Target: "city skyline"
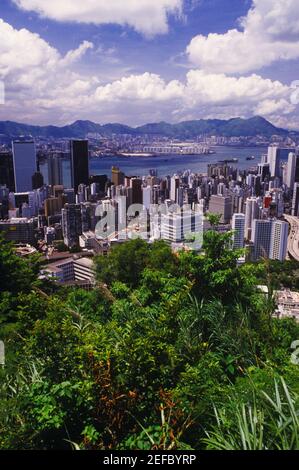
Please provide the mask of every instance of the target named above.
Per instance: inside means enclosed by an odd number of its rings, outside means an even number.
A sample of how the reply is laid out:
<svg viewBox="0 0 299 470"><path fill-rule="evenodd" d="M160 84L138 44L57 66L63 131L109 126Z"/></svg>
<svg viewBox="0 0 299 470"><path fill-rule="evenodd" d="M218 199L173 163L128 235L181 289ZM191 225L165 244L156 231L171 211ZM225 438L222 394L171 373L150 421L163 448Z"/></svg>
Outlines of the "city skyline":
<svg viewBox="0 0 299 470"><path fill-rule="evenodd" d="M72 2L70 8L39 0L3 0L0 9L0 79L5 85L5 103L0 106L0 120L12 120L37 124L67 124L77 119L90 119L100 123L117 122L133 125L161 121L177 122L189 119L247 117L259 114L280 127L299 129L296 83L299 54L298 13L295 0L287 2L262 0L246 1L193 0L127 1L124 9L124 2L113 0L106 9L103 1Z"/></svg>
<svg viewBox="0 0 299 470"><path fill-rule="evenodd" d="M299 0L0 0L0 452L9 450L8 465L19 458L11 451L36 450L35 463L44 455L60 462L63 450L69 450L67 459L94 459L95 465L185 465L210 463L217 449L222 456L244 460L242 451L272 451L299 450L299 76Z"/></svg>

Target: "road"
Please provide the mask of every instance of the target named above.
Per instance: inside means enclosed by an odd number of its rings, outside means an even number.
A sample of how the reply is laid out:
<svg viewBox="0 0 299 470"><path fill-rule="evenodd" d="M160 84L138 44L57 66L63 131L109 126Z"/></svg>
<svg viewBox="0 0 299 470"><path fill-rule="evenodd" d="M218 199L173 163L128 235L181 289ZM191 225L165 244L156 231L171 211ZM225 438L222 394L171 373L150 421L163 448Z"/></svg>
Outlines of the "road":
<svg viewBox="0 0 299 470"><path fill-rule="evenodd" d="M288 251L290 258L294 259L298 261L299 261L299 218L292 216L288 215L284 215L285 220L290 224L291 228L288 240Z"/></svg>

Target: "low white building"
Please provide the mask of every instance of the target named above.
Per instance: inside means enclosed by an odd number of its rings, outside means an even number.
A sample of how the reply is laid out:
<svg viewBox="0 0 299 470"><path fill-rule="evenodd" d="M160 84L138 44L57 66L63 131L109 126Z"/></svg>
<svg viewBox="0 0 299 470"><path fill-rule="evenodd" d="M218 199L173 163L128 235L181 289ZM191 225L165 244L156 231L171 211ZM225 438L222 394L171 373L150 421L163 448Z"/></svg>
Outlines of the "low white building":
<svg viewBox="0 0 299 470"><path fill-rule="evenodd" d="M65 284L79 281L83 281L88 283L91 285L95 283L95 277L94 264L91 258L84 257L78 258L74 256L54 263L49 264L43 268L41 272L41 276L54 280L59 283Z"/></svg>
<svg viewBox="0 0 299 470"><path fill-rule="evenodd" d="M299 292L291 291L292 290L284 289L286 290L276 291L275 294L275 299L277 304L277 308L276 313L279 318L295 318L299 323Z"/></svg>

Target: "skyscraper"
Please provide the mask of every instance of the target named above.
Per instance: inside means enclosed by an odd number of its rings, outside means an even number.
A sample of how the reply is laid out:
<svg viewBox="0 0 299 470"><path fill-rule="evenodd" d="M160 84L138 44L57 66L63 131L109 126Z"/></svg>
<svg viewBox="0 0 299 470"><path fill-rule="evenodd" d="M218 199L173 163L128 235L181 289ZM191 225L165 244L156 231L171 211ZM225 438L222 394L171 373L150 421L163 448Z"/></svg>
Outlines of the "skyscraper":
<svg viewBox="0 0 299 470"><path fill-rule="evenodd" d="M139 178L135 178L135 177L130 179L130 186L132 189L132 204L141 204L143 203L142 190L142 180Z"/></svg>
<svg viewBox="0 0 299 470"><path fill-rule="evenodd" d="M174 202L178 201L177 200L177 189L179 188L180 184L180 180L178 176L176 175L175 175L171 178L170 187L170 199Z"/></svg>
<svg viewBox="0 0 299 470"><path fill-rule="evenodd" d="M147 187L142 188L142 191L143 205L145 208L146 209L150 209L150 206L152 202L152 190L151 186L147 186Z"/></svg>
<svg viewBox="0 0 299 470"><path fill-rule="evenodd" d="M289 226L287 222L276 220L272 220L272 228L270 248L270 252L269 257L274 260L284 261L286 257L288 240Z"/></svg>
<svg viewBox="0 0 299 470"><path fill-rule="evenodd" d="M75 190L77 192L79 184L89 185L89 157L88 140L72 140L70 143L71 160L72 182L72 186Z"/></svg>
<svg viewBox="0 0 299 470"><path fill-rule="evenodd" d="M272 220L259 220L255 219L253 222L251 240L253 244L253 250L252 257L255 262L261 258L269 258L271 240L272 226Z"/></svg>
<svg viewBox="0 0 299 470"><path fill-rule="evenodd" d="M290 152L290 148L283 148L276 146L270 146L268 149L268 157L267 157L270 168L271 177L280 177L281 175L281 162L286 159L287 159Z"/></svg>
<svg viewBox="0 0 299 470"><path fill-rule="evenodd" d="M119 186L124 184L124 180L125 176L120 170L118 167L112 167L112 184L116 186Z"/></svg>
<svg viewBox="0 0 299 470"><path fill-rule="evenodd" d="M260 177L262 182L264 182L266 178L270 179L270 167L269 163L259 163L258 166L258 174Z"/></svg>
<svg viewBox="0 0 299 470"><path fill-rule="evenodd" d="M280 158L279 147L275 146L273 146L268 148L268 162L270 166L270 173L271 177L274 177L279 176L280 162Z"/></svg>
<svg viewBox="0 0 299 470"><path fill-rule="evenodd" d="M251 242L252 240L254 246L253 253L253 260L256 261L263 257L283 261L286 259L289 225L287 222L274 219L268 219L266 220L254 220L253 224L252 237Z"/></svg>
<svg viewBox="0 0 299 470"><path fill-rule="evenodd" d="M295 154L297 153L291 152L289 155L288 159L287 168L286 185L290 188L292 189L295 183L299 181L299 156Z"/></svg>
<svg viewBox="0 0 299 470"><path fill-rule="evenodd" d="M35 143L32 141L23 142L19 141L15 141L12 143L13 155L14 170L15 182L15 188L16 192L27 192L32 190L32 176L36 173L37 169L36 152Z"/></svg>
<svg viewBox="0 0 299 470"><path fill-rule="evenodd" d="M10 191L14 191L14 178L13 161L12 154L9 152L0 152L0 185L6 185L7 187Z"/></svg>
<svg viewBox="0 0 299 470"><path fill-rule="evenodd" d="M64 241L65 245L71 248L75 247L79 245L79 238L82 233L82 223L81 210L81 206L76 204L65 204L65 205L61 212L62 214L62 229Z"/></svg>
<svg viewBox="0 0 299 470"><path fill-rule="evenodd" d="M294 184L293 194L292 207L292 215L294 216L298 216L299 212L299 182Z"/></svg>
<svg viewBox="0 0 299 470"><path fill-rule="evenodd" d="M244 248L245 228L245 215L240 213L236 214L234 214L232 220L232 230L234 231L233 238L233 249L240 249Z"/></svg>
<svg viewBox="0 0 299 470"><path fill-rule="evenodd" d="M247 198L246 202L245 217L245 238L250 239L253 220L259 218L259 211L258 202L257 198L253 197L254 198Z"/></svg>

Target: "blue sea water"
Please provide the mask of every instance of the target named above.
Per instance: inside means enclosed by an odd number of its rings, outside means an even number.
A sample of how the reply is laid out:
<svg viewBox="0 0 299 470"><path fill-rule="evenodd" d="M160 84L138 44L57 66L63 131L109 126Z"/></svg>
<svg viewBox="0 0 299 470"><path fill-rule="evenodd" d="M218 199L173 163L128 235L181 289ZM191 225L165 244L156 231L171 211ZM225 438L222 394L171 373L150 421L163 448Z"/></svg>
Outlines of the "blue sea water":
<svg viewBox="0 0 299 470"><path fill-rule="evenodd" d="M238 162L231 163L229 164L242 170L250 168L257 165L260 161L263 154L267 153L267 148L263 147L251 147L241 148L220 146L214 148L216 154L204 155L170 155L168 156L162 155L151 157L145 157L141 156L137 157L109 156L90 159L90 174L106 174L110 177L112 165L120 168L122 172L129 176L139 176L148 175L150 169L157 169L159 177L163 177L187 170L190 170L195 173L207 173L207 164L229 159L238 158ZM255 160L247 161L245 158L255 156Z"/></svg>

